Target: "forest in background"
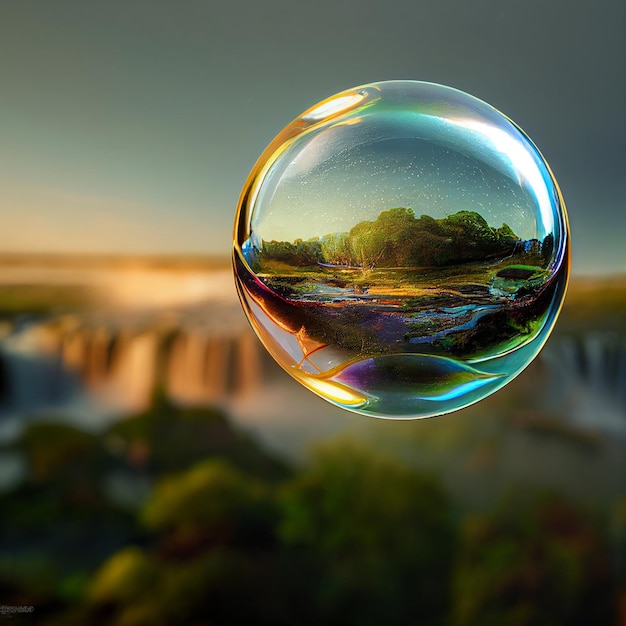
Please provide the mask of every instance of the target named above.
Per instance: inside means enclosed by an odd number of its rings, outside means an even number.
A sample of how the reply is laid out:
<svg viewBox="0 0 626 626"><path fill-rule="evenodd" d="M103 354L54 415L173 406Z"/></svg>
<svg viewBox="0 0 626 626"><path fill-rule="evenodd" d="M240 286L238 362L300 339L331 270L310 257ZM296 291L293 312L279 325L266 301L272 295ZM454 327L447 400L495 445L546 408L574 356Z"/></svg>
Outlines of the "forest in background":
<svg viewBox="0 0 626 626"><path fill-rule="evenodd" d="M329 234L319 238L315 237L307 240L297 239L292 243L284 241L262 241L260 250L255 251L253 261L258 261L261 267L268 261L278 261L293 266L309 266L320 264L355 267L367 269L402 267L439 267L511 256L516 252L535 253L544 264L548 263L553 253L554 241L551 233L541 242L534 240L527 242L520 239L505 222L498 228L491 227L479 213L472 211L461 211L440 219L425 215L416 218L412 209L399 207L381 212L374 221L364 221L357 224L348 232Z"/></svg>
<svg viewBox="0 0 626 626"><path fill-rule="evenodd" d="M612 525L626 523L625 500L609 513L590 510L560 493L517 485L489 506L471 509L455 500L432 469L421 468L368 442L343 437L319 446L307 462L297 467L263 448L218 410L180 408L157 395L150 411L126 419L96 435L52 421L31 424L10 449L25 455L30 469L27 481L0 497L0 593L4 604L34 607L36 624L152 626L179 624L365 625L422 623L434 626L476 626L510 624L521 626L581 626L616 623L618 585L612 553Z"/></svg>
<svg viewBox="0 0 626 626"><path fill-rule="evenodd" d="M27 470L22 479L0 490L0 601L6 605L34 606L34 614L16 615L12 623L55 625L232 624L392 624L553 626L622 625L626 602L626 498L623 481L623 440L571 426L564 401L557 388L542 391L545 370L538 364L495 396L454 415L414 423L376 422L369 438L349 433L320 442L312 453L293 459L263 444L217 408L186 408L171 401L157 388L151 406L95 433L69 423L62 411L25 419L23 431L0 447L2 459L22 459ZM566 335L570 344L603 334L614 348L625 340L626 294L624 279L600 280L575 281L555 335ZM613 391L621 389L616 366L595 349L587 360L577 351L562 355L557 366L583 394L608 379L593 368L613 374ZM17 309L30 304L16 295L2 317L21 324ZM58 294L49 292L39 315L55 314ZM292 402L293 422L307 406ZM284 450L302 446L302 438L284 442ZM256 433L271 430L270 424L258 423ZM583 378L570 378L575 367Z"/></svg>

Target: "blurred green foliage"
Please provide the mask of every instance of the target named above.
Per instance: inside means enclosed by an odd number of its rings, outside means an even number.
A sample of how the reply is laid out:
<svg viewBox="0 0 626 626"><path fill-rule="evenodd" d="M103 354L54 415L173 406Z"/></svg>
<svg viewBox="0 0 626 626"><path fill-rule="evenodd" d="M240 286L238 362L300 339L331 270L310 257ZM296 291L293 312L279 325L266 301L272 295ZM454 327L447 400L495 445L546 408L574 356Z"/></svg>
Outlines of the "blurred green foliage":
<svg viewBox="0 0 626 626"><path fill-rule="evenodd" d="M451 624L455 626L493 626L504 624L515 626L550 626L556 624L580 625L613 623L615 616L611 603L613 592L610 583L610 564L606 542L600 535L593 520L570 503L550 495L537 495L529 501L525 494L509 494L492 512L469 517L461 526L461 544L454 576L454 599Z"/></svg>
<svg viewBox="0 0 626 626"><path fill-rule="evenodd" d="M466 511L453 501L438 475L352 439L342 439L320 446L306 463L296 468L268 452L216 410L184 409L158 396L151 411L126 419L97 434L88 434L57 420L31 424L4 452L22 455L29 471L0 497L0 598L4 604L34 605L38 624L150 626L171 625L325 625L424 624L430 626L560 626L615 623L615 596L624 582L610 558L610 539L603 521L562 498L522 489L484 510ZM623 538L623 513L614 515Z"/></svg>
<svg viewBox="0 0 626 626"><path fill-rule="evenodd" d="M284 487L281 496L283 515L280 531L284 542L298 550L297 555L318 571L309 584L323 624L403 624L409 615L416 619L421 615L431 624L443 623L450 599L447 586L455 547L455 537L447 500L439 482L429 474L414 471L392 459L347 441L320 449L310 464Z"/></svg>
<svg viewBox="0 0 626 626"><path fill-rule="evenodd" d="M262 266L269 261L278 261L294 266L309 266L320 262L338 265L344 264L366 268L383 267L438 267L499 256L503 258L512 254L519 239L508 225L504 224L498 229L491 227L480 214L472 211L460 211L439 220L425 214L416 219L412 208L396 207L381 212L374 221L361 221L345 233L331 233L319 239L313 238L306 241L298 239L292 243L285 241L263 241L260 257ZM546 249L548 260L552 252L553 241L549 240Z"/></svg>
<svg viewBox="0 0 626 626"><path fill-rule="evenodd" d="M11 319L18 316L23 316L27 310L29 316L49 315L61 312L82 310L91 306L94 299L93 293L87 288L80 286L65 285L61 286L44 284L14 284L6 285L2 284L0 288L0 319Z"/></svg>

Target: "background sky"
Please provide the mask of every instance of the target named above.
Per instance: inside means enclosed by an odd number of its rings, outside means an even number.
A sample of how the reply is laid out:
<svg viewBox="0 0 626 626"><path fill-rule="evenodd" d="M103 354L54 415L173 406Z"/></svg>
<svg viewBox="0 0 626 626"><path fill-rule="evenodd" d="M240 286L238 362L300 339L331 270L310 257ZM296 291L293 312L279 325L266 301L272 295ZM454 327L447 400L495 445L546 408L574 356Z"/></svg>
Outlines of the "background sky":
<svg viewBox="0 0 626 626"><path fill-rule="evenodd" d="M539 186L522 168L517 170L482 137L479 145L476 132L468 132L462 142L459 130L448 146L416 138L392 139L373 141L373 137L387 136L397 131L384 124L377 130L366 124L347 123L363 115L357 108L353 118L337 122L302 147L297 140L282 154L266 178L254 204L263 207L252 220L252 229L257 240L294 241L297 237L304 240L333 233L347 233L359 222L376 220L381 212L396 207L410 207L418 219L423 213L439 220L460 210L477 211L492 227L499 228L506 222L521 239L544 238L554 227L550 202L541 178ZM443 134L451 135L449 124L441 124L439 133L432 131L440 142ZM537 205L547 207L548 223L537 217ZM468 142L481 146L465 154ZM500 159L500 169L491 165L493 159ZM421 132L425 132L428 122L422 122ZM517 175L524 181L524 187L518 183ZM538 196L544 190L545 201Z"/></svg>
<svg viewBox="0 0 626 626"><path fill-rule="evenodd" d="M626 4L621 0L473 0L378 1L350 0L181 1L144 0L93 2L62 0L0 0L0 251L189 254L228 254L239 191L259 154L280 129L312 104L342 89L374 81L403 78L445 83L485 100L511 117L531 136L550 164L565 196L572 228L575 273L626 272L626 181L625 171L626 137Z"/></svg>

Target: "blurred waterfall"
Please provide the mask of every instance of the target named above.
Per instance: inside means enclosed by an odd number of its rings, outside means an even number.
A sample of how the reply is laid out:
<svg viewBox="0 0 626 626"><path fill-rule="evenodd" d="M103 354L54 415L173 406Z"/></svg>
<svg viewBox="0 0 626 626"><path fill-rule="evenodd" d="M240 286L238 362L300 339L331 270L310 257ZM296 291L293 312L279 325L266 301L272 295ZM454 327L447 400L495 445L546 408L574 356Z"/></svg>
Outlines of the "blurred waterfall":
<svg viewBox="0 0 626 626"><path fill-rule="evenodd" d="M616 333L591 331L580 336L558 336L551 339L540 355L547 374L545 397L543 401L545 408L565 415L572 426L604 432L613 435L626 436L626 341Z"/></svg>
<svg viewBox="0 0 626 626"><path fill-rule="evenodd" d="M22 413L59 405L69 401L78 391L81 385L77 376L63 366L60 350L59 336L44 326L31 325L16 330L0 340L0 368L2 372L2 383L0 387L0 408L10 413Z"/></svg>
<svg viewBox="0 0 626 626"><path fill-rule="evenodd" d="M246 414L253 421L261 409L278 417L293 414L293 405L284 400L292 397L285 386L285 378L253 334L236 303L215 304L165 312L66 315L37 322L29 321L4 330L0 335L0 416L28 416L47 412L80 420L95 427L103 421L147 409L157 390L177 403L202 406L220 405L232 412ZM538 363L532 366L534 375L540 376L544 394L533 394L541 413L555 415L570 427L626 437L626 343L621 335L592 331L578 335L555 335L544 348Z"/></svg>
<svg viewBox="0 0 626 626"><path fill-rule="evenodd" d="M276 370L237 308L214 306L207 310L199 309L166 314L122 315L100 318L92 316L65 316L13 329L0 339L0 413L25 414L66 407L79 398L86 399L104 413L128 414L148 407L157 389L164 392L175 402L198 405L224 404L251 396Z"/></svg>

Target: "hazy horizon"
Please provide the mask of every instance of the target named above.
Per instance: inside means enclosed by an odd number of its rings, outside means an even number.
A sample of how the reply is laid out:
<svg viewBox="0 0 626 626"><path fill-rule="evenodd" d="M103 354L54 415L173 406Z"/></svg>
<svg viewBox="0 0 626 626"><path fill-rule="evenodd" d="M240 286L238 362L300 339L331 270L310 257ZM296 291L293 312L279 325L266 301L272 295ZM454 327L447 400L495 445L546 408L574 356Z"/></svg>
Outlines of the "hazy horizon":
<svg viewBox="0 0 626 626"><path fill-rule="evenodd" d="M574 274L626 273L622 238L626 228L624 161L626 86L626 41L622 35L626 5L609 0L502 5L493 1L406 4L373 1L366 10L355 1L316 4L316 10L275 0L261 5L244 0L232 4L148 2L79 3L73 0L50 3L5 3L0 9L0 73L4 100L0 116L0 179L0 252L120 255L230 255L234 215L241 190L256 159L275 135L306 108L339 91L374 81L401 79L432 81L463 90L495 106L527 132L548 161L563 192L571 223Z"/></svg>
<svg viewBox="0 0 626 626"><path fill-rule="evenodd" d="M54 269L54 263L61 266L65 263L72 265L77 264L90 268L94 265L103 270L128 269L165 269L172 270L179 269L183 271L192 269L207 270L231 270L231 255L199 254L191 255L187 254L146 254L71 252L59 252L39 251L37 252L0 252L0 284L2 284L2 270L7 268L11 263L41 267L40 263L46 262L46 269ZM613 271L573 271L571 277L582 281L596 278L601 279L622 281L626 279L626 269L617 269Z"/></svg>

